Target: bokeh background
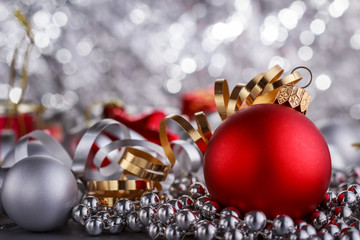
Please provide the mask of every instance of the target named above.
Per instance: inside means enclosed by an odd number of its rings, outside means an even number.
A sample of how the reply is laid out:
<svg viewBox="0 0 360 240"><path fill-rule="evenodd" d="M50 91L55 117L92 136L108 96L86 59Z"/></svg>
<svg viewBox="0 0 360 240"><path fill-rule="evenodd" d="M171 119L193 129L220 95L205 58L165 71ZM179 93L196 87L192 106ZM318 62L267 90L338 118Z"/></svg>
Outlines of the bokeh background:
<svg viewBox="0 0 360 240"><path fill-rule="evenodd" d="M359 159L359 153L350 146L353 141L360 141L359 121L360 117L359 51L360 47L360 27L359 22L360 2L355 0L266 1L236 0L179 1L161 0L156 1L54 0L24 0L20 1L2 0L0 4L0 99L9 99L8 75L13 52L25 31L12 14L17 8L22 10L33 26L35 45L29 67L29 84L24 98L41 103L46 109L44 117L62 119L66 132L76 128L84 122L84 109L95 101L119 98L124 102L128 112L135 113L145 112L157 108L169 113L178 113L181 105L180 96L186 91L211 86L216 78L227 78L231 87L240 82L245 82L276 64L282 66L287 73L300 64L309 67L313 73L313 83L307 88L313 99L307 114L322 130L332 150L333 160L338 158L339 166L345 166L344 161L353 163ZM19 89L12 89L11 97L16 98ZM304 72L304 86L309 78L308 72ZM22 61L20 53L17 69L21 69Z"/></svg>

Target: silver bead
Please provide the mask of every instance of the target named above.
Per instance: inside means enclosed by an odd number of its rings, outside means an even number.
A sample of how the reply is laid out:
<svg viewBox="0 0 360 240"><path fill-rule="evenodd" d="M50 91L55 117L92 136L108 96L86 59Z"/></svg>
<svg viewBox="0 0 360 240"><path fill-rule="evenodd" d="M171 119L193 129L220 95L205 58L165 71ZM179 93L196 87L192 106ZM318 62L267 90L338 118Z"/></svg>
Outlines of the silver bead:
<svg viewBox="0 0 360 240"><path fill-rule="evenodd" d="M226 207L228 208L224 208L220 213L220 218L225 216L227 215L231 215L236 217L239 218L241 217L241 215L239 211L239 210L234 207Z"/></svg>
<svg viewBox="0 0 360 240"><path fill-rule="evenodd" d="M341 230L342 230L348 227L348 225L342 220L340 220L336 222L335 225Z"/></svg>
<svg viewBox="0 0 360 240"><path fill-rule="evenodd" d="M181 240L185 237L185 233L175 224L174 223L167 225L167 226L165 230L165 238L168 240Z"/></svg>
<svg viewBox="0 0 360 240"><path fill-rule="evenodd" d="M178 198L178 200L182 206L182 208L192 208L194 203L194 201L190 196L186 195L182 195L182 196Z"/></svg>
<svg viewBox="0 0 360 240"><path fill-rule="evenodd" d="M150 238L154 240L161 240L164 235L165 231L165 227L159 222L154 222L147 226L147 232Z"/></svg>
<svg viewBox="0 0 360 240"><path fill-rule="evenodd" d="M87 220L85 224L85 228L88 234L92 235L94 236L99 235L102 233L104 225L102 218L101 218L97 216L92 216Z"/></svg>
<svg viewBox="0 0 360 240"><path fill-rule="evenodd" d="M220 207L218 203L214 201L209 201L204 203L200 211L202 216L207 219L211 220L215 218L217 213L220 211Z"/></svg>
<svg viewBox="0 0 360 240"><path fill-rule="evenodd" d="M346 190L339 193L337 197L338 203L339 205L343 206L347 206L351 208L355 207L357 204L357 198L355 194L355 193Z"/></svg>
<svg viewBox="0 0 360 240"><path fill-rule="evenodd" d="M340 206L336 208L335 209L333 213L333 214L335 218L342 219L347 225L351 219L352 215L352 211L349 207L345 206Z"/></svg>
<svg viewBox="0 0 360 240"><path fill-rule="evenodd" d="M356 221L354 222L349 226L356 228L354 229L360 230L360 222L358 221Z"/></svg>
<svg viewBox="0 0 360 240"><path fill-rule="evenodd" d="M311 225L308 224L304 225L303 225L299 228L305 230L309 235L311 237L315 236L317 233L316 229Z"/></svg>
<svg viewBox="0 0 360 240"><path fill-rule="evenodd" d="M289 234L294 228L294 223L292 219L289 216L285 215L278 215L274 220L273 224L273 228L276 234L281 236Z"/></svg>
<svg viewBox="0 0 360 240"><path fill-rule="evenodd" d="M160 203L160 199L158 195L152 192L147 192L149 193L144 193L140 199L140 206L143 207L147 206L151 206L157 208Z"/></svg>
<svg viewBox="0 0 360 240"><path fill-rule="evenodd" d="M129 229L133 232L140 232L143 228L143 226L139 220L139 218L138 213L134 211L127 215L126 220L127 225Z"/></svg>
<svg viewBox="0 0 360 240"><path fill-rule="evenodd" d="M139 219L141 223L145 226L148 226L152 221L156 215L156 209L151 206L144 206L146 207L142 207L139 211Z"/></svg>
<svg viewBox="0 0 360 240"><path fill-rule="evenodd" d="M348 191L350 191L354 193L356 195L357 199L360 199L360 185L356 184L352 184L348 187Z"/></svg>
<svg viewBox="0 0 360 240"><path fill-rule="evenodd" d="M96 197L90 196L86 196L88 197L83 198L81 202L81 204L82 204L86 205L89 209L90 207L91 212L93 213L98 211L100 206L100 202Z"/></svg>
<svg viewBox="0 0 360 240"><path fill-rule="evenodd" d="M333 171L331 177L330 183L330 187L337 187L342 183L346 181L346 177L345 174L339 171Z"/></svg>
<svg viewBox="0 0 360 240"><path fill-rule="evenodd" d="M126 216L135 210L135 207L133 201L126 199L120 199L115 203L114 208L115 212L120 216L124 217Z"/></svg>
<svg viewBox="0 0 360 240"><path fill-rule="evenodd" d="M240 222L239 218L236 217L231 215L227 215L223 217L221 217L219 223L219 227L217 227L223 231L225 231L237 228Z"/></svg>
<svg viewBox="0 0 360 240"><path fill-rule="evenodd" d="M290 240L302 240L309 239L310 237L310 236L307 231L306 231L302 229L296 229L296 231L290 235Z"/></svg>
<svg viewBox="0 0 360 240"><path fill-rule="evenodd" d="M126 221L121 217L117 216L113 216L106 220L109 226L107 229L111 234L117 234L123 231L126 225Z"/></svg>
<svg viewBox="0 0 360 240"><path fill-rule="evenodd" d="M340 240L360 240L360 234L358 230L354 228L350 227L348 228L346 228L342 230L340 236Z"/></svg>
<svg viewBox="0 0 360 240"><path fill-rule="evenodd" d="M194 234L195 238L199 239L200 240L213 240L216 234L216 227L210 222L206 220L200 220L196 225Z"/></svg>
<svg viewBox="0 0 360 240"><path fill-rule="evenodd" d="M197 215L192 211L188 209L183 209L176 213L175 222L180 229L187 231L193 228L194 225L198 219Z"/></svg>
<svg viewBox="0 0 360 240"><path fill-rule="evenodd" d="M100 211L96 213L96 216L100 217L104 220L109 219L110 218L110 214L106 211Z"/></svg>
<svg viewBox="0 0 360 240"><path fill-rule="evenodd" d="M84 225L86 220L90 217L91 213L90 208L83 204L80 204L76 206L72 209L72 217L75 222L80 224L83 225Z"/></svg>
<svg viewBox="0 0 360 240"><path fill-rule="evenodd" d="M181 208L182 210L182 205L177 199L173 199L169 201L166 203L173 205L178 212Z"/></svg>
<svg viewBox="0 0 360 240"><path fill-rule="evenodd" d="M160 206L157 211L157 215L159 220L164 224L168 224L174 221L175 217L175 213L177 212L176 208L172 205L168 203Z"/></svg>
<svg viewBox="0 0 360 240"><path fill-rule="evenodd" d="M336 206L337 204L337 197L335 193L331 191L327 191L321 203L320 202L320 206L324 209L330 209Z"/></svg>
<svg viewBox="0 0 360 240"><path fill-rule="evenodd" d="M328 218L326 214L324 212L320 211L316 211L311 215L310 219L312 224L315 228L315 229L319 230L328 223Z"/></svg>
<svg viewBox="0 0 360 240"><path fill-rule="evenodd" d="M208 192L204 184L200 183L201 182L197 182L193 184L189 187L188 194L191 198L196 199L200 197L208 194Z"/></svg>
<svg viewBox="0 0 360 240"><path fill-rule="evenodd" d="M334 240L334 237L329 233L325 231L324 232L322 231L318 233L315 238L312 239L321 240Z"/></svg>
<svg viewBox="0 0 360 240"><path fill-rule="evenodd" d="M200 211L204 203L209 202L207 201L211 201L211 198L208 196L202 196L204 197L200 197L195 201L194 206L195 210Z"/></svg>
<svg viewBox="0 0 360 240"><path fill-rule="evenodd" d="M263 212L259 211L251 211L246 214L244 219L245 221L246 226L248 227L251 232L254 232L263 230L265 228L267 221L266 215Z"/></svg>
<svg viewBox="0 0 360 240"><path fill-rule="evenodd" d="M224 235L224 240L242 240L244 239L244 235L240 229L232 229L230 230L225 232Z"/></svg>
<svg viewBox="0 0 360 240"><path fill-rule="evenodd" d="M339 236L340 232L340 231L339 227L333 224L328 224L328 225L324 227L321 231L325 231L331 234L332 236L337 237Z"/></svg>

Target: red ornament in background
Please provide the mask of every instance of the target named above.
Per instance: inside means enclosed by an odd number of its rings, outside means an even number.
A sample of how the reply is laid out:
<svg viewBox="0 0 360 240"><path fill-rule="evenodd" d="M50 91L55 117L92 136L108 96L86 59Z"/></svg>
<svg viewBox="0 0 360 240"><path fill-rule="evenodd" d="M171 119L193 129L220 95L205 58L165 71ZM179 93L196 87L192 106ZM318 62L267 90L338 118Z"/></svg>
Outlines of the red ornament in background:
<svg viewBox="0 0 360 240"><path fill-rule="evenodd" d="M181 111L183 115L187 115L191 120L193 118L195 113L200 111L209 112L216 112L217 108L214 99L214 92L212 88L206 88L202 89L199 89L192 91L184 93L181 98L182 98L182 107Z"/></svg>
<svg viewBox="0 0 360 240"><path fill-rule="evenodd" d="M204 174L207 187L212 197L223 206L234 206L245 212L253 210L262 210L269 218L273 218L278 214L287 214L294 218L301 218L314 211L322 199L328 187L331 174L331 161L328 146L322 135L315 125L304 115L291 108L275 104L258 104L238 111L226 120L217 128L209 142L204 157Z"/></svg>

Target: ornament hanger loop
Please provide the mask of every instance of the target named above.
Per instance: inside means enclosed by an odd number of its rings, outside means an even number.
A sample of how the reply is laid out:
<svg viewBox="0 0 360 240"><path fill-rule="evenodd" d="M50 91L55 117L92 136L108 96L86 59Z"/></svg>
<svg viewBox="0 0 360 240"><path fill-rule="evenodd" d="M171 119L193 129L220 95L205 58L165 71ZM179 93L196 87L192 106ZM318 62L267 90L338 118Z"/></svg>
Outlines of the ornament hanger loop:
<svg viewBox="0 0 360 240"><path fill-rule="evenodd" d="M312 75L312 71L308 68L304 66L299 66L295 68L291 71L291 74L294 73L295 70L300 69L304 69L308 71L310 75L310 80L307 85L306 85L303 87L301 88L307 88L312 82L313 77Z"/></svg>

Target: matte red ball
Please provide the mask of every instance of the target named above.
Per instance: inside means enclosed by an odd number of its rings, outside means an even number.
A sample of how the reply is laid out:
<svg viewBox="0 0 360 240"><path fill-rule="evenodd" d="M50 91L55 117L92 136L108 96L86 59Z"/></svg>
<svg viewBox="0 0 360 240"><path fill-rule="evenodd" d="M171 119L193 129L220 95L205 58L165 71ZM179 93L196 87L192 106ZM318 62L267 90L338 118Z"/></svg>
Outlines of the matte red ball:
<svg viewBox="0 0 360 240"><path fill-rule="evenodd" d="M270 219L279 214L286 214L294 218L301 218L313 212L321 201L328 188L331 175L331 160L327 143L319 130L308 118L292 108L275 104L258 104L238 111L222 123L215 131L207 147L204 158L204 176L210 195L223 206L235 206L243 212L254 210L262 210Z"/></svg>

